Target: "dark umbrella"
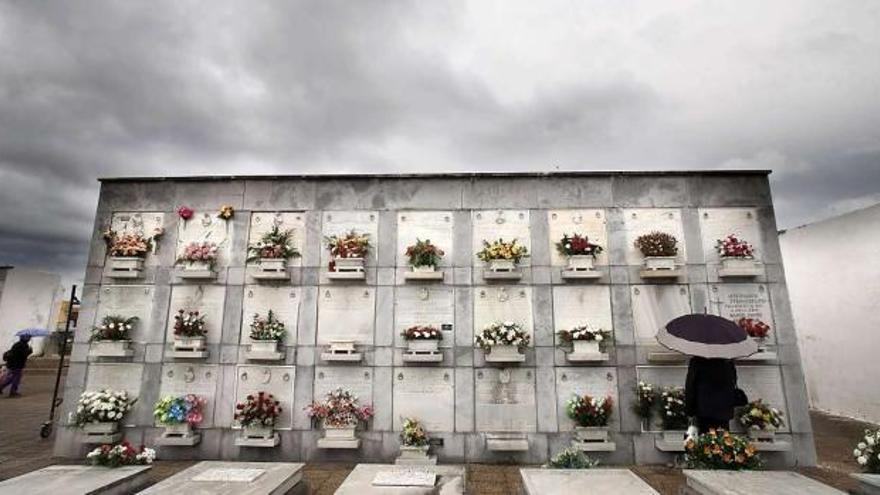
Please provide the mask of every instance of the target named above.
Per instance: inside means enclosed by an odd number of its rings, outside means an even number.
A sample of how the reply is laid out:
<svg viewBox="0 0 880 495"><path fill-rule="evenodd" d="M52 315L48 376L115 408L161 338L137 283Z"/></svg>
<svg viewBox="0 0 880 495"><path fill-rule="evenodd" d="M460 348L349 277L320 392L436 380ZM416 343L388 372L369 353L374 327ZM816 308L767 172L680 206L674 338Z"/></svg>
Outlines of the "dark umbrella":
<svg viewBox="0 0 880 495"><path fill-rule="evenodd" d="M718 316L706 314L691 314L676 318L659 330L656 336L659 343L673 350L689 355L710 358L721 358L732 359L748 356L758 351L757 345L740 326L729 320Z"/></svg>

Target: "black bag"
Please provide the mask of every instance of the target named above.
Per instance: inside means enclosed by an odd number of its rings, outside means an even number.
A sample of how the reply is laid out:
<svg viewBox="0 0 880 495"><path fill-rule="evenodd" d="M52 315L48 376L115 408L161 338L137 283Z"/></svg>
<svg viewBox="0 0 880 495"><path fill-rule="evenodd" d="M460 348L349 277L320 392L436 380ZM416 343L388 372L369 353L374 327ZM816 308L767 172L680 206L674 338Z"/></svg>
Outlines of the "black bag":
<svg viewBox="0 0 880 495"><path fill-rule="evenodd" d="M749 404L748 398L745 392L741 389L737 387L734 391L734 407L740 407L745 406Z"/></svg>

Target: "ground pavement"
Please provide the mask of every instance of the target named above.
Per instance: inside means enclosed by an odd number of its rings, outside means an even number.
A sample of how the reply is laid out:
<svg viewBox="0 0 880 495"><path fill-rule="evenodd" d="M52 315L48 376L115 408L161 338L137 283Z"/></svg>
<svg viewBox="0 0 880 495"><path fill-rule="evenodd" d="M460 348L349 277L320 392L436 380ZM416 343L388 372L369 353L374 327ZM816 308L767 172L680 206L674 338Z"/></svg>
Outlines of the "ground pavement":
<svg viewBox="0 0 880 495"><path fill-rule="evenodd" d="M40 439L39 431L48 414L55 374L47 372L30 373L26 372L20 398L0 397L0 481L56 463L70 463L70 460L51 458L53 438ZM819 459L819 467L799 469L801 473L845 491L854 490L855 484L847 474L859 470L851 455L854 443L862 436L863 430L871 425L813 412L812 418ZM518 466L471 464L467 466L468 492L474 494L497 495L519 493L521 486ZM307 464L304 470L304 477L310 489L309 493L321 495L332 494L353 468L355 464ZM664 466L638 466L630 468L663 495L677 495L685 480L680 470ZM151 473L151 482L155 483L194 464L189 461L157 461Z"/></svg>

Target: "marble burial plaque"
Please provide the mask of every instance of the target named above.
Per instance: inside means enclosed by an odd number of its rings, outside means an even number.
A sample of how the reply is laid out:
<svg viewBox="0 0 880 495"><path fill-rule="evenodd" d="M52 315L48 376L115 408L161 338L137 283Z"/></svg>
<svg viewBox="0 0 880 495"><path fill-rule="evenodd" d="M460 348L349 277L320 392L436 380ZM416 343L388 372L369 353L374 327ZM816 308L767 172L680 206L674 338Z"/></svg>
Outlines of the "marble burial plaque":
<svg viewBox="0 0 880 495"><path fill-rule="evenodd" d="M763 244L762 242L760 226L756 208L705 208L698 211L699 216L703 251L707 263L720 263L719 255L716 250L716 242L732 234L738 238L747 241L755 247L755 260L761 260Z"/></svg>
<svg viewBox="0 0 880 495"><path fill-rule="evenodd" d="M716 284L710 286L710 294L713 313L733 321L746 317L759 319L771 327L769 339L773 341L775 336L774 327L774 321L772 316L769 291L765 284Z"/></svg>
<svg viewBox="0 0 880 495"><path fill-rule="evenodd" d="M306 233L305 218L305 212L254 212L251 216L249 239L248 246L257 244L263 235L271 231L273 227L277 226L282 231L290 230L292 233L291 245L302 255L304 250ZM288 259L288 266L301 266L301 256Z"/></svg>
<svg viewBox="0 0 880 495"><path fill-rule="evenodd" d="M547 212L549 227L549 248L551 255L551 265L556 266L562 266L567 264L567 259L557 251L556 243L566 234L570 236L576 234L587 237L590 242L598 244L607 250L607 236L605 212L601 209L573 209L571 210L552 210ZM603 251L595 260L595 265L607 265L607 252Z"/></svg>
<svg viewBox="0 0 880 495"><path fill-rule="evenodd" d="M638 366L636 369L637 380L652 384L658 391L665 387L684 387L686 382L687 366L665 366ZM651 420L649 431L658 431L662 429L660 421L656 414L653 414ZM635 391L629 391L629 397L634 400Z"/></svg>
<svg viewBox="0 0 880 495"><path fill-rule="evenodd" d="M153 286L114 286L110 285L101 287L98 297L96 326L104 316L117 315L124 317L137 317L138 321L133 325L133 329L129 333L130 339L137 342L161 341L161 336L149 336L152 320L152 313L155 290Z"/></svg>
<svg viewBox="0 0 880 495"><path fill-rule="evenodd" d="M473 224L473 258L475 267L482 267L485 263L475 256L482 249L484 240L489 242L496 241L501 238L508 242L516 239L518 243L525 246L531 253L530 226L529 210L482 210L473 212L472 220ZM521 266L528 266L530 257L524 257L520 263Z"/></svg>
<svg viewBox="0 0 880 495"><path fill-rule="evenodd" d="M475 374L476 427L479 432L533 432L537 430L535 378L533 369L509 368L502 369L486 368L477 370Z"/></svg>
<svg viewBox="0 0 880 495"><path fill-rule="evenodd" d="M294 396L295 366L275 366L239 365L236 369L237 376L236 381L236 401L244 401L249 394L256 394L261 391L272 394L280 403L282 410L275 427L277 429L290 429L292 424Z"/></svg>
<svg viewBox="0 0 880 495"><path fill-rule="evenodd" d="M373 386L373 376L372 369L368 367L324 367L320 366L315 368L314 400L324 400L326 394L340 387L349 391L359 398L361 405L372 404Z"/></svg>
<svg viewBox="0 0 880 495"><path fill-rule="evenodd" d="M750 401L761 399L767 404L778 409L783 412L786 423L780 431L789 431L788 410L782 383L780 368L776 366L737 366L738 386L745 392Z"/></svg>
<svg viewBox="0 0 880 495"><path fill-rule="evenodd" d="M521 324L529 335L533 334L532 296L530 287L506 286L485 286L474 288L474 331L477 335L483 328L492 323L500 321L510 321Z"/></svg>
<svg viewBox="0 0 880 495"><path fill-rule="evenodd" d="M638 285L631 287L631 298L636 340L637 344L648 345L658 345L655 337L658 330L676 317L691 313L690 298L688 289L686 285Z"/></svg>
<svg viewBox="0 0 880 495"><path fill-rule="evenodd" d="M566 413L566 402L575 395L589 395L596 398L611 396L613 403L613 408L609 425L614 425L617 421L620 405L618 398L617 377L616 369L612 367L597 367L593 368L556 368L557 414L560 431L572 431L575 425Z"/></svg>
<svg viewBox="0 0 880 495"><path fill-rule="evenodd" d="M683 264L686 259L686 253L681 213L679 209L659 208L646 208L642 209L623 209L624 221L624 227L626 234L626 259L628 265L641 265L644 259L641 253L634 245L635 240L640 236L655 231L665 232L675 237L678 242L678 249L677 262Z"/></svg>
<svg viewBox="0 0 880 495"><path fill-rule="evenodd" d="M161 212L116 212L112 215L111 222L111 229L119 235L130 234L137 234L149 239L160 233L158 239L154 239L152 250L147 256L144 263L149 266L153 266L159 263L155 255L161 248L163 243L164 226L165 214Z"/></svg>
<svg viewBox="0 0 880 495"><path fill-rule="evenodd" d="M193 394L205 398L206 403L203 409L203 420L200 426L204 428L213 427L215 406L219 373L219 367L214 365L176 363L165 363L162 369L162 378L159 397Z"/></svg>
<svg viewBox="0 0 880 495"><path fill-rule="evenodd" d="M453 213L449 211L403 211L398 213L397 220L397 226L398 230L397 241L396 265L402 267L409 267L409 261L405 254L407 247L414 244L417 239L422 241L429 240L444 252L444 256L440 260L440 266L451 266L454 237L454 224Z"/></svg>
<svg viewBox="0 0 880 495"><path fill-rule="evenodd" d="M178 229L177 256L182 255L186 246L194 242L207 242L216 244L218 248L218 258L216 264L221 267L229 264L229 254L232 236L233 222L221 219L217 217L218 208L208 211L196 211L192 218L186 221L178 219Z"/></svg>
<svg viewBox="0 0 880 495"><path fill-rule="evenodd" d="M299 309L301 294L299 287L284 287L260 285L245 286L243 304L241 334L241 343L246 344L252 342L250 338L250 326L255 314L259 314L261 318L266 318L269 310L285 325L286 333L283 345L291 346L296 344Z"/></svg>
<svg viewBox="0 0 880 495"><path fill-rule="evenodd" d="M250 469L228 468L212 468L204 471L191 478L192 481L203 482L217 482L215 481L226 482L251 483L267 471L263 469Z"/></svg>
<svg viewBox="0 0 880 495"><path fill-rule="evenodd" d="M350 340L362 345L372 345L374 339L375 289L370 287L347 286L343 287L325 287L320 288L318 307L318 313L317 344L325 345L334 340Z"/></svg>
<svg viewBox="0 0 880 495"><path fill-rule="evenodd" d="M171 300L169 308L167 335L168 343L174 340L174 317L180 309L187 311L198 311L205 316L205 321L207 332L207 343L219 343L221 339L225 300L225 287L214 285L177 285L172 287Z"/></svg>
<svg viewBox="0 0 880 495"><path fill-rule="evenodd" d="M103 363L99 364L91 364L88 369L88 373L85 391L98 391L102 389L111 389L117 391L126 391L130 397L139 397L143 381L142 378L144 368L144 364L140 363Z"/></svg>
<svg viewBox="0 0 880 495"><path fill-rule="evenodd" d="M554 331L567 330L580 325L588 324L595 328L599 328L612 331L612 317L610 293L609 286L605 285L598 286L553 286L553 295Z"/></svg>
<svg viewBox="0 0 880 495"><path fill-rule="evenodd" d="M395 468L394 470L380 471L376 474L372 482L373 486L408 487L434 487L437 476L435 472L430 472L424 469L414 468Z"/></svg>
<svg viewBox="0 0 880 495"><path fill-rule="evenodd" d="M322 227L321 256L321 267L328 267L331 256L323 239L329 236L346 234L353 230L359 234L368 234L370 245L365 265L374 265L377 258L378 241L378 213L374 211L333 211L324 213Z"/></svg>
<svg viewBox="0 0 880 495"><path fill-rule="evenodd" d="M429 433L438 432L452 432L454 428L454 368L424 368L402 367L394 369L393 396L393 406L394 430L402 430L402 424L403 418L413 418L421 422Z"/></svg>
<svg viewBox="0 0 880 495"><path fill-rule="evenodd" d="M401 335L404 330L415 325L427 325L442 330L443 338L440 343L440 347L452 347L454 343L454 296L452 287L432 286L401 286L395 290L395 342L397 346L406 346L406 342Z"/></svg>

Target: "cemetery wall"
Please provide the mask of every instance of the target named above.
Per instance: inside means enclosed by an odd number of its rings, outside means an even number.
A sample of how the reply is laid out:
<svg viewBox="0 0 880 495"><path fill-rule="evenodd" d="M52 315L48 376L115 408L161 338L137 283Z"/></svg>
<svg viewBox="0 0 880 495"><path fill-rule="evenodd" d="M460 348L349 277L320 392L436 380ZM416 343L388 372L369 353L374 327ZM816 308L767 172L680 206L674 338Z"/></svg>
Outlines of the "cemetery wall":
<svg viewBox="0 0 880 495"><path fill-rule="evenodd" d="M563 409L572 393L607 394L614 398L609 449L591 454L610 464L669 462L674 454L660 449L658 422L643 423L631 409L636 383L641 379L659 385L683 385L686 362L664 353L652 338L657 328L681 313L708 311L730 317L755 316L771 324L771 359L739 363L740 384L752 398L764 397L786 413L786 426L779 434L793 448L767 454L772 466L816 463L804 382L781 261L767 172L683 172L679 173L593 173L171 178L104 180L94 226L79 326L66 385L62 418L72 411L81 392L106 387L128 390L140 399L123 423L125 436L133 443L152 445L162 432L152 419L152 406L162 396L193 391L209 398L200 444L192 447L162 447L164 458L389 461L398 454L401 417L416 416L442 444L432 448L442 462L499 462L542 463L571 442L573 425ZM318 448L322 433L302 411L310 402L336 386L344 386L375 407L375 417L358 433L361 445L355 450ZM236 447L233 414L235 402L257 389L275 393L285 409L277 426L281 444L273 448ZM111 278L102 232L111 225L115 230L163 228L164 232L137 279ZM273 223L292 230L301 257L292 260L284 280L270 282L253 278L255 267L247 263L247 248ZM488 362L482 350L474 347L474 333L495 320L517 320L533 338L522 363L509 365ZM364 280L337 280L328 275L329 255L322 238L353 229L371 236ZM90 356L89 327L113 312L139 316L130 358L101 358ZM634 237L652 230L665 230L680 239L677 279L642 278L641 256L633 246ZM283 361L271 363L248 360L248 325L253 312L278 311L288 330ZM474 256L484 240L515 237L529 248L519 279L487 280L485 264ZM553 333L584 322L613 331L613 344L602 361L573 362ZM598 279L563 279L566 262L553 247L562 233L583 233L606 248L596 260ZM172 331L174 313L181 308L200 309L208 324L207 357L198 360L173 358ZM715 241L733 232L756 244L760 269L755 278L721 279ZM216 278L201 282L180 277L174 261L188 241L206 239L220 244ZM444 250L441 281L415 283L405 278L409 269L402 251L417 238L428 238ZM427 323L443 329L440 363L415 363L404 360L405 343L398 334L409 325ZM344 338L354 340L363 359L350 363L324 360L329 342ZM78 458L86 452L76 428L62 427L57 431L56 454ZM527 451L497 451L490 440L500 437L526 441ZM234 206L235 216L227 221L216 217L221 205ZM175 211L182 204L194 209L194 217L184 222Z"/></svg>

